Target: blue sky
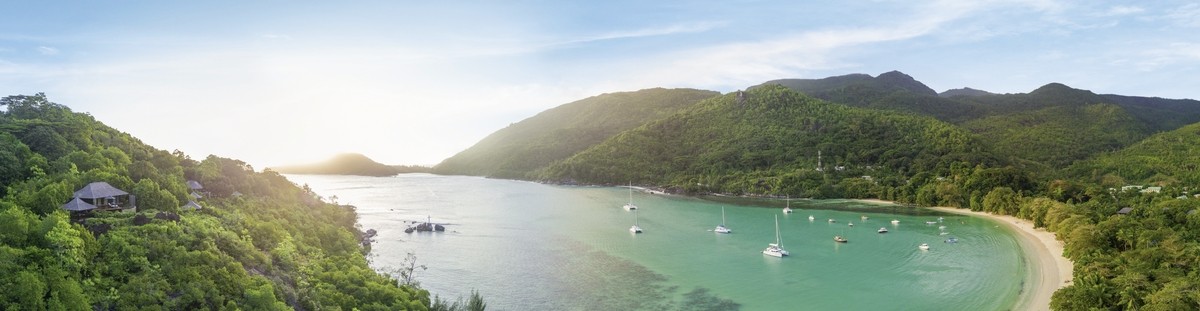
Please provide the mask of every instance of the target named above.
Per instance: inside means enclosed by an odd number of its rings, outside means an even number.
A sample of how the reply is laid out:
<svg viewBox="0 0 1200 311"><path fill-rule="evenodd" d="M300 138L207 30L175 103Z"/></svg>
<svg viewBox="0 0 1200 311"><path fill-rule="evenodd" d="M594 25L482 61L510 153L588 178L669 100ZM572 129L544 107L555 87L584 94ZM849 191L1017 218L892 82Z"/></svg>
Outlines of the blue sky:
<svg viewBox="0 0 1200 311"><path fill-rule="evenodd" d="M903 71L939 91L966 86L1001 93L1024 93L1053 81L1099 93L1199 99L1200 87L1200 4L1187 1L1123 2L1030 0L1026 1L857 1L833 4L762 1L505 1L454 1L450 3L400 1L308 2L274 1L4 1L0 25L0 95L46 93L52 101L72 107L164 150L180 149L199 159L211 154L242 159L258 167L322 160L338 152L360 152L388 164L435 164L501 128L552 107L598 94L656 87L687 87L728 92L777 78L816 78L853 73L878 74L893 70Z"/></svg>

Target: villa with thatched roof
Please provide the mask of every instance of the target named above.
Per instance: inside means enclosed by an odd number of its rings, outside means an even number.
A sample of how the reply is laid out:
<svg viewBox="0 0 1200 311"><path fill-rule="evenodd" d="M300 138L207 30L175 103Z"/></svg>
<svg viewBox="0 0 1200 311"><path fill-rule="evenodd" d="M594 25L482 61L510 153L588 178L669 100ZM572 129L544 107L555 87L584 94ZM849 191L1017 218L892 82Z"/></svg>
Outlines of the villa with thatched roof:
<svg viewBox="0 0 1200 311"><path fill-rule="evenodd" d="M189 200L186 204L180 207L181 210L200 210L204 208L196 202L194 201Z"/></svg>
<svg viewBox="0 0 1200 311"><path fill-rule="evenodd" d="M74 212L101 211L136 211L136 196L116 188L105 182L93 182L74 192L73 199L62 206L63 209Z"/></svg>

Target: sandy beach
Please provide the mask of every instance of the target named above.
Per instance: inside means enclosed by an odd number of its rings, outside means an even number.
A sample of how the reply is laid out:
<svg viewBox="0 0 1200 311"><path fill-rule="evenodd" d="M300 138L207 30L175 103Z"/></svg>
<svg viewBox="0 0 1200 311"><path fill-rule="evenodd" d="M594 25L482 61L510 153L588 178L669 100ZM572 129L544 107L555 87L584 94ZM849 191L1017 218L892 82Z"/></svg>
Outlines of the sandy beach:
<svg viewBox="0 0 1200 311"><path fill-rule="evenodd" d="M1072 279L1073 263L1062 256L1063 250L1063 244L1055 238L1055 234L1044 230L1034 228L1032 222L1011 216L1005 216L948 207L931 207L930 209L943 212L986 218L1005 225L1016 233L1021 247L1029 257L1031 269L1030 274L1021 295L1013 310L1050 310L1050 303L1052 295L1055 291L1070 284ZM894 202L872 199L867 199L859 201L882 204L894 204Z"/></svg>

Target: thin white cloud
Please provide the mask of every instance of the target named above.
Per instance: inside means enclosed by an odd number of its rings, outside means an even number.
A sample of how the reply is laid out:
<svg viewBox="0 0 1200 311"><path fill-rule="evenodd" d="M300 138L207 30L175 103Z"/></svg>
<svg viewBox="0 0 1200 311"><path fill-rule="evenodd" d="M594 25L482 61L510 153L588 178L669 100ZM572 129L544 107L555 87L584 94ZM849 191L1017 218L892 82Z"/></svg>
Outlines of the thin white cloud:
<svg viewBox="0 0 1200 311"><path fill-rule="evenodd" d="M619 39L626 39L657 36L663 36L679 34L700 33L725 26L728 23L722 22L700 22L696 23L691 23L679 24L623 31L610 32L591 36L584 36L579 39L575 39L564 41L554 45L563 44L570 44Z"/></svg>
<svg viewBox="0 0 1200 311"><path fill-rule="evenodd" d="M1137 14L1145 12L1145 9L1137 6L1122 6L1114 6L1109 8L1105 11L1096 15L1102 17L1116 17Z"/></svg>
<svg viewBox="0 0 1200 311"><path fill-rule="evenodd" d="M1190 3L1171 10L1164 16L1171 21L1176 25L1186 27L1200 27L1200 3Z"/></svg>
<svg viewBox="0 0 1200 311"><path fill-rule="evenodd" d="M261 36L262 38L274 40L290 40L293 38L289 35L279 34L268 33Z"/></svg>
<svg viewBox="0 0 1200 311"><path fill-rule="evenodd" d="M953 21L984 11L989 5L955 1L949 1L927 7L915 9L915 16L903 16L896 19L895 23L862 28L812 30L788 35L765 41L733 43L677 53L654 61L665 64L648 72L638 74L646 85L687 81L687 85L696 85L704 87L738 87L784 77L795 77L804 72L835 69L855 66L845 55L852 53L851 48L873 44L907 40L927 35ZM1041 2L1036 2L1039 8L1046 5Z"/></svg>
<svg viewBox="0 0 1200 311"><path fill-rule="evenodd" d="M36 48L38 52L42 54L43 55L56 55L60 53L58 49L51 47L44 46L40 46Z"/></svg>
<svg viewBox="0 0 1200 311"><path fill-rule="evenodd" d="M1182 65L1196 65L1200 64L1200 43L1192 42L1176 42L1157 48L1146 49L1143 53L1143 58L1136 63L1138 69L1142 71L1153 71L1167 66Z"/></svg>
<svg viewBox="0 0 1200 311"><path fill-rule="evenodd" d="M538 39L528 38L519 38L515 40L471 40L477 43L468 49L454 47L450 48L434 48L440 52L433 54L426 53L425 57L447 59L469 57L498 56L526 54L533 54L580 45L605 41L700 33L726 26L726 22L709 22L684 23L638 29L608 32L593 34L572 35L568 38L555 37Z"/></svg>

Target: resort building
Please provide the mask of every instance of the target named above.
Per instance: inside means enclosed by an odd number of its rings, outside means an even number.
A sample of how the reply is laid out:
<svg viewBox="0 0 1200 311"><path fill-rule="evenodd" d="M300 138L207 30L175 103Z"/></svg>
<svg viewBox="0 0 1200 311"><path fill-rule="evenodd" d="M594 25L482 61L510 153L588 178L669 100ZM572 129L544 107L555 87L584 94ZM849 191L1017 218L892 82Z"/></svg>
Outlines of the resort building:
<svg viewBox="0 0 1200 311"><path fill-rule="evenodd" d="M93 182L74 192L72 200L62 206L63 209L76 213L95 211L113 211L136 212L136 196L116 188L105 182Z"/></svg>

